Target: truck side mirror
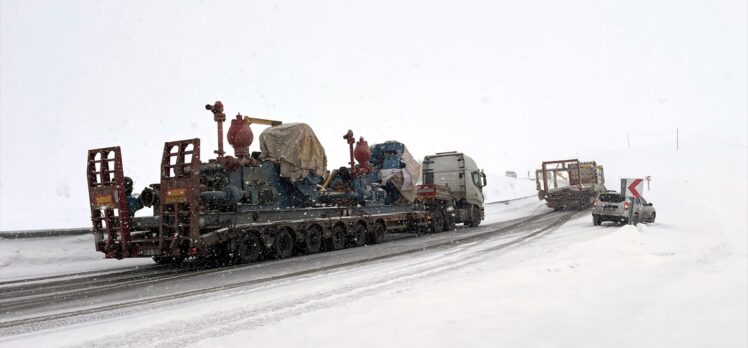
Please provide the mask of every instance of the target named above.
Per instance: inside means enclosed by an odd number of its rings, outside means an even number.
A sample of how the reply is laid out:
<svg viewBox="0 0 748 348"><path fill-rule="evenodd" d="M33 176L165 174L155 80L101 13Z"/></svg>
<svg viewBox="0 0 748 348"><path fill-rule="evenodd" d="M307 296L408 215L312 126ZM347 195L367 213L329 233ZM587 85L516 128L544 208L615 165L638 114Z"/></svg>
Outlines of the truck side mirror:
<svg viewBox="0 0 748 348"><path fill-rule="evenodd" d="M486 176L483 170L481 170L481 174L480 174L482 178L483 183L482 187L485 187L487 184Z"/></svg>

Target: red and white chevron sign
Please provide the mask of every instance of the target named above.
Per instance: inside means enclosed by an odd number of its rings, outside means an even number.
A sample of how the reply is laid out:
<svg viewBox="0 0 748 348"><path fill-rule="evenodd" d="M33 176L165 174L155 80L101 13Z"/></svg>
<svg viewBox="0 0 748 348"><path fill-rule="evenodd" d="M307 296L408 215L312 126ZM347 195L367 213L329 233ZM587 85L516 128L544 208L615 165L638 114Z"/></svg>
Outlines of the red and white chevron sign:
<svg viewBox="0 0 748 348"><path fill-rule="evenodd" d="M643 179L637 178L631 178L627 179L621 179L626 181L621 187L625 187L624 195L627 197L632 197L636 198L641 197L641 192L643 192Z"/></svg>

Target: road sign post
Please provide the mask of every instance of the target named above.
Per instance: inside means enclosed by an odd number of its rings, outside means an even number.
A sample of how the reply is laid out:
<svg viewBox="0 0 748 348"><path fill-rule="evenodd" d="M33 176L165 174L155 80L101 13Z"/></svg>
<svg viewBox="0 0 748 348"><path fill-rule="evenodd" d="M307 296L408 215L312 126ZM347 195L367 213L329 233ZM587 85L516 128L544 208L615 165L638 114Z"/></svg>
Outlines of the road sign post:
<svg viewBox="0 0 748 348"><path fill-rule="evenodd" d="M641 197L641 192L643 192L643 179L637 178L626 178L621 180L621 194L626 197L629 202L629 210L628 223L632 224L633 213L635 205L635 199Z"/></svg>

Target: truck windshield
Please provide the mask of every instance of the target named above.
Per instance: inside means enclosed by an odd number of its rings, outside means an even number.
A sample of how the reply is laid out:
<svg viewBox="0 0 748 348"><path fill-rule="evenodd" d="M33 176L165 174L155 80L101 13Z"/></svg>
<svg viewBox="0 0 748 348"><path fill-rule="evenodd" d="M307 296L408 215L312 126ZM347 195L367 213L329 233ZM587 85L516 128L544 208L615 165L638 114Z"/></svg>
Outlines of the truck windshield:
<svg viewBox="0 0 748 348"><path fill-rule="evenodd" d="M618 194L602 194L599 196L599 200L603 202L616 203L620 203L624 201L624 197Z"/></svg>

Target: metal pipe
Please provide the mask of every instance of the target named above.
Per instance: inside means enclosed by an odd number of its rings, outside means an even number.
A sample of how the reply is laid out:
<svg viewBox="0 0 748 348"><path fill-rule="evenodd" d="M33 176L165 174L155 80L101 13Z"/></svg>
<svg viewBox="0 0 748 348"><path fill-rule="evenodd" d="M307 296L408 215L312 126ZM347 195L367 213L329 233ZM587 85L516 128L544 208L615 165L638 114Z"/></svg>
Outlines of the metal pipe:
<svg viewBox="0 0 748 348"><path fill-rule="evenodd" d="M352 130L348 130L348 131L343 137L343 139L346 139L349 145L350 162L351 173L355 173L354 150L353 143L354 145L355 141Z"/></svg>
<svg viewBox="0 0 748 348"><path fill-rule="evenodd" d="M223 149L223 123L226 119L226 116L223 112L224 108L222 102L216 101L213 106L209 104L205 105L206 110L208 110L212 112L214 116L214 120L217 124L217 128L218 150L213 152L217 154L220 159L225 153Z"/></svg>

